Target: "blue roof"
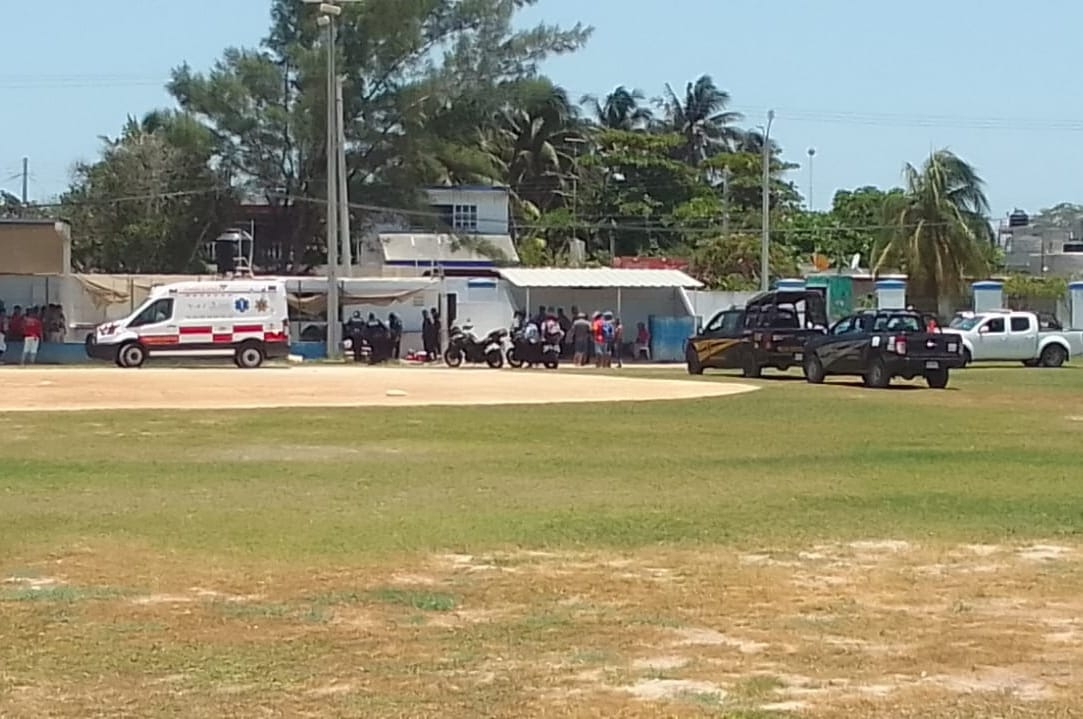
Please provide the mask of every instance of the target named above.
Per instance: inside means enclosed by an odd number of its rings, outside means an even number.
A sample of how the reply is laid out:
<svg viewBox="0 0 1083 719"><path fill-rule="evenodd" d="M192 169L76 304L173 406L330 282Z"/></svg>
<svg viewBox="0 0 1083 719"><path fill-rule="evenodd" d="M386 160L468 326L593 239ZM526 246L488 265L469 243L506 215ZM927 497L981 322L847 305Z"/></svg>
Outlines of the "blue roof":
<svg viewBox="0 0 1083 719"><path fill-rule="evenodd" d="M990 280L975 282L971 285L974 290L999 290L1003 288L1003 282Z"/></svg>
<svg viewBox="0 0 1083 719"><path fill-rule="evenodd" d="M906 289L906 282L899 280L880 280L875 283L876 289Z"/></svg>

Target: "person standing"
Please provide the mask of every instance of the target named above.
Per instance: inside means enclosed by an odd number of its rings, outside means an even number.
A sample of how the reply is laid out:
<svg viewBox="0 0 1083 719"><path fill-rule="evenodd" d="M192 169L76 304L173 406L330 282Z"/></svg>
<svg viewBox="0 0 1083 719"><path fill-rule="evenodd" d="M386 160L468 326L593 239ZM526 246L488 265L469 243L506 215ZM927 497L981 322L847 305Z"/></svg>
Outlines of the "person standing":
<svg viewBox="0 0 1083 719"><path fill-rule="evenodd" d="M563 307L558 307L556 318L560 328L563 340L561 344L561 358L567 358L571 353L572 348L570 331L574 320L566 314Z"/></svg>
<svg viewBox="0 0 1083 719"><path fill-rule="evenodd" d="M575 318L570 331L571 337L571 344L573 351L573 365L581 367L586 366L591 340L591 324L584 313L578 313Z"/></svg>
<svg viewBox="0 0 1083 719"><path fill-rule="evenodd" d="M430 309L433 325L433 336L434 358L438 360L442 354L442 335L441 316L438 308L434 307Z"/></svg>
<svg viewBox="0 0 1083 719"><path fill-rule="evenodd" d="M619 317L614 317L613 320L612 358L615 362L618 368L622 368L623 340L623 327Z"/></svg>
<svg viewBox="0 0 1083 719"><path fill-rule="evenodd" d="M435 360L433 334L433 323L430 315L428 309L422 309L422 337L423 349L425 353L427 362L431 362Z"/></svg>
<svg viewBox="0 0 1083 719"><path fill-rule="evenodd" d="M599 368L603 367L607 355L605 343L604 329L604 321L600 312L595 312L592 321L592 334L595 366Z"/></svg>
<svg viewBox="0 0 1083 719"><path fill-rule="evenodd" d="M25 365L29 359L29 364L35 364L38 352L43 336L43 325L39 317L36 309L31 309L26 316L23 325L23 351L21 363Z"/></svg>
<svg viewBox="0 0 1083 719"><path fill-rule="evenodd" d="M390 346L391 356L396 361L400 359L401 345L403 330L403 324L401 319L393 312L389 313L388 322L391 347Z"/></svg>

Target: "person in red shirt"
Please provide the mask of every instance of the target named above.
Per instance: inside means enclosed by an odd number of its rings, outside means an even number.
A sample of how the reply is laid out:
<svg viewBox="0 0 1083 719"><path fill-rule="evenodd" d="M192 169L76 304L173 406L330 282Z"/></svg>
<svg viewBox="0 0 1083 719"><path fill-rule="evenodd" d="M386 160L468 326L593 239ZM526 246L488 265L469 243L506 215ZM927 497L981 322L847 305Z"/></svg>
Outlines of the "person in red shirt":
<svg viewBox="0 0 1083 719"><path fill-rule="evenodd" d="M26 316L23 325L23 351L21 363L25 365L29 357L30 364L35 364L37 355L43 335L43 325L36 309L31 309Z"/></svg>
<svg viewBox="0 0 1083 719"><path fill-rule="evenodd" d="M13 309L13 313L10 318L8 328L6 334L9 341L21 341L23 337L25 319L20 306L16 305Z"/></svg>

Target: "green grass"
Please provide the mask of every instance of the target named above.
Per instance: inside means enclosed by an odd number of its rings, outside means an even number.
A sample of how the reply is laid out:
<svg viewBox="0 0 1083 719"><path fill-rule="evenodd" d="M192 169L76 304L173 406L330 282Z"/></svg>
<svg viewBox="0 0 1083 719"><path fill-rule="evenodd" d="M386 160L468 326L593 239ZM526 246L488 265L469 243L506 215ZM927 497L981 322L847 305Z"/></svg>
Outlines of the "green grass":
<svg viewBox="0 0 1083 719"><path fill-rule="evenodd" d="M0 453L6 463L0 481L0 545L10 550L69 546L97 538L140 543L153 548L278 559L376 557L406 552L469 551L501 546L633 548L657 543L797 546L816 540L877 536L988 539L1074 535L1083 530L1083 472L1078 471L1083 409L1083 371L983 368L957 373L950 391L872 391L846 386L813 387L794 381L765 381L758 393L696 401L563 406L222 412L17 414L0 417ZM651 371L644 376L675 377L671 372ZM730 381L715 375L698 381Z"/></svg>

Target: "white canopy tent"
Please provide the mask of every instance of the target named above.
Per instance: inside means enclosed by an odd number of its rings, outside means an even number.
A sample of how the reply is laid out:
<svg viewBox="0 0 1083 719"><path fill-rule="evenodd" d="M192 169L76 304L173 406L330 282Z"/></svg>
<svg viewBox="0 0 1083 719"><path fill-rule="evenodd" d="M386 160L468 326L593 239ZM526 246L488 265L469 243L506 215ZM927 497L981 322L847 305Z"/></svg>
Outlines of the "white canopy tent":
<svg viewBox="0 0 1083 719"><path fill-rule="evenodd" d="M603 303L614 302L617 315L622 317L627 299L634 298L636 306L648 304L652 295L657 303L661 303L663 297L668 297L689 315L695 316L696 312L685 290L703 288L703 283L678 270L597 268L565 269L540 268L507 268L496 271L504 280L525 293L525 303L528 313L533 310L535 300L542 304L575 304L585 309L589 302L595 310ZM562 298L554 302L555 297Z"/></svg>

